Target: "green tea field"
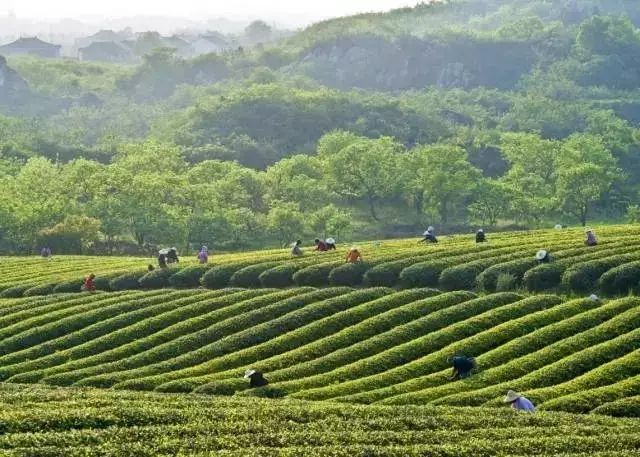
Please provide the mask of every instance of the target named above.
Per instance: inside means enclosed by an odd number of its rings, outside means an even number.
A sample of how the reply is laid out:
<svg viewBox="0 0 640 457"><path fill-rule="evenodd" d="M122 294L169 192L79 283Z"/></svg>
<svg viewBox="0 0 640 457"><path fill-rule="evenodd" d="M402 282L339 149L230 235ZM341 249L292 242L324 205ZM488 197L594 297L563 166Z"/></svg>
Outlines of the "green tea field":
<svg viewBox="0 0 640 457"><path fill-rule="evenodd" d="M224 395L253 395L355 403L430 404L461 406L496 406L508 388L524 391L542 409L588 413L605 404L640 394L640 330L640 298L630 297L598 301L582 298L574 299L545 294L525 296L508 291L479 296L469 291L442 292L432 289L393 290L388 288L296 288L288 289L250 289L129 291L95 294L63 294L7 300L0 302L0 379L10 383L28 383L169 392L191 392ZM451 383L447 358L459 354L476 356L480 372L468 379ZM249 366L265 372L271 383L267 388L250 390L242 375Z"/></svg>
<svg viewBox="0 0 640 457"><path fill-rule="evenodd" d="M2 406L0 413L0 456L94 457L243 456L247 455L292 457L305 456L333 457L476 456L512 456L615 457L636 456L640 443L640 425L634 420L592 415L575 415L560 413L519 414L506 409L395 406L357 406L323 402L311 403L292 400L273 400L103 391L92 390L29 388L6 385L0 387Z"/></svg>
<svg viewBox="0 0 640 457"><path fill-rule="evenodd" d="M120 392L92 390L29 388L6 385L0 387L2 401L0 445L0 456L92 457L239 456L251 455L296 457L435 456L449 457L472 456L593 456L598 457L635 456L640 445L640 426L637 421L602 416L555 413L520 414L504 409L424 407L354 406L325 402L311 403L292 400L273 400Z"/></svg>
<svg viewBox="0 0 640 457"><path fill-rule="evenodd" d="M636 226L600 227L598 247L585 247L581 229L495 234L487 244L476 245L470 236L443 237L437 245L418 245L416 239L361 244L365 262L344 264L345 245L333 253L307 253L293 260L286 250L214 255L207 266L185 258L180 267L144 272L148 259L91 257L5 258L0 264L3 291L0 300L0 456L84 456L245 455L248 447L265 456L530 455L535 441L536 455L636 455L640 443L640 319L640 244ZM456 355L475 356L478 367L470 378L451 381L450 358ZM522 392L538 407L535 415L513 412L502 401L508 389ZM251 390L243 372L251 368L264 372L270 385ZM83 273L96 272L100 289L94 293L79 292ZM540 265L533 256L542 247L552 254L552 262Z"/></svg>
<svg viewBox="0 0 640 457"><path fill-rule="evenodd" d="M599 291L606 295L624 294L637 287L640 270L640 226L626 225L595 228L601 241L597 247L587 247L583 244L584 234L582 229L517 232L489 234L489 243L475 244L472 235L442 237L437 245L417 244L416 239L363 243L359 245L365 261L355 264L345 264L344 257L350 245L340 245L335 252L313 253L311 247L304 248L304 257L292 259L288 250L269 250L233 254L211 255L209 265L198 265L193 258L182 259L181 266L147 273L147 264L156 262L150 258L56 256L50 261L35 257L7 257L0 262L0 298L14 298L66 292L79 292L83 276L95 272L97 289L115 291L136 289L185 288L204 287L212 290L230 287L255 288L285 288L299 286L324 287L328 286L413 288L418 287L431 287L446 291L471 290L490 292L522 289L531 292L551 291L581 294ZM540 266L534 256L541 249L548 250L554 262Z"/></svg>

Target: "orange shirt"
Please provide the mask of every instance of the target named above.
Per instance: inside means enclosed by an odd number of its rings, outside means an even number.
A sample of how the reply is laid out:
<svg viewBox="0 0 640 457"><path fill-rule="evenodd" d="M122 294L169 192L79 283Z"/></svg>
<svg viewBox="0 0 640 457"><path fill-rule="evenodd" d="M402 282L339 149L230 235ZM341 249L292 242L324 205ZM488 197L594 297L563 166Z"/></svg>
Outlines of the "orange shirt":
<svg viewBox="0 0 640 457"><path fill-rule="evenodd" d="M347 262L352 263L354 263L361 259L362 257L359 251L355 250L356 251L349 251L346 258Z"/></svg>

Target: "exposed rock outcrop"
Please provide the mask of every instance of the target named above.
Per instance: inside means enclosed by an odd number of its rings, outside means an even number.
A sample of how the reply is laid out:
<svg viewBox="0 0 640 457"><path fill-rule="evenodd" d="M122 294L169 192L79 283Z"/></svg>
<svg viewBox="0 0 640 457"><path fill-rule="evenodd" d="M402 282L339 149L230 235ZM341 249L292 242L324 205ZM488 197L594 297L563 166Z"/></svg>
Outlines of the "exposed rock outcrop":
<svg viewBox="0 0 640 457"><path fill-rule="evenodd" d="M0 56L0 104L7 105L23 102L25 97L30 97L31 92L27 83L18 73L7 65L6 59L2 56Z"/></svg>

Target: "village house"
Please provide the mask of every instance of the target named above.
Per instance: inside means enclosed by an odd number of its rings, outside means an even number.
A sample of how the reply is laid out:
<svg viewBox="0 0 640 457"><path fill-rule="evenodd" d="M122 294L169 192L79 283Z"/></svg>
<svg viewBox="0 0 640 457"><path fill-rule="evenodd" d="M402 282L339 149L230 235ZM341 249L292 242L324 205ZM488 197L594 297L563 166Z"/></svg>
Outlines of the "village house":
<svg viewBox="0 0 640 457"><path fill-rule="evenodd" d="M106 41L104 42L94 42L89 45L78 50L80 60L87 61L94 61L114 63L125 63L133 61L133 54L130 48L124 44L111 41Z"/></svg>
<svg viewBox="0 0 640 457"><path fill-rule="evenodd" d="M195 56L212 53L220 53L230 49L234 46L229 43L223 35L214 32L210 32L205 35L201 35L191 42L191 47Z"/></svg>
<svg viewBox="0 0 640 457"><path fill-rule="evenodd" d="M35 37L23 37L11 43L0 46L0 55L8 56L21 55L31 55L43 57L54 58L60 57L60 52L61 46L45 42Z"/></svg>

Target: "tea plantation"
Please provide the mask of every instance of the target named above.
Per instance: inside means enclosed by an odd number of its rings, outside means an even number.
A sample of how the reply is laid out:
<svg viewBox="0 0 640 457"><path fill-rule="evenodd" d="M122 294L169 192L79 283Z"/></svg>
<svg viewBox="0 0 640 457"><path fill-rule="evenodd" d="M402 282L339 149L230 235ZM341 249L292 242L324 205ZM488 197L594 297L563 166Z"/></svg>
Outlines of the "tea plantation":
<svg viewBox="0 0 640 457"><path fill-rule="evenodd" d="M637 288L640 271L640 226L626 225L595 228L601 240L599 246L587 247L583 244L584 235L582 229L520 232L489 234L489 243L475 244L473 235L443 236L436 245L418 244L416 239L361 243L364 262L345 265L344 257L350 245L342 244L335 252L313 253L311 246L304 249L304 256L293 259L288 250L268 250L233 254L211 255L209 265L198 265L194 258L183 258L178 267L148 272L147 265L156 261L152 258L55 256L50 260L33 257L2 258L0 265L0 298L14 298L62 293L80 292L83 277L90 273L96 274L97 289L105 291L172 288L197 288L220 289L228 287L257 288L285 288L298 286L327 287L331 286L412 288L431 287L445 291L466 290L490 292L522 289L531 292L591 293L596 291L608 295L624 294ZM534 255L541 249L549 251L554 262L540 266Z"/></svg>
<svg viewBox="0 0 640 457"><path fill-rule="evenodd" d="M243 455L279 456L530 455L534 446L536 455L637 455L640 440L640 366L640 296L634 295L640 280L640 226L599 228L600 244L595 247L584 247L582 230L495 234L487 244L476 245L470 236L443 237L437 245L416 245L417 239L361 244L365 263L344 264L345 245L335 253L309 253L293 261L286 250L214 255L211 265L198 265L192 260L178 268L144 272L148 259L72 257L4 259L0 266L2 295L0 306L0 455L84 456ZM449 358L459 354L475 357L479 368L468 379L451 381ZM510 388L524 393L539 409L535 415L514 413L501 400ZM252 390L242 375L250 367L264 372L271 384ZM97 293L79 293L82 275L90 271L103 278ZM553 262L539 265L533 256L542 247L551 253Z"/></svg>
<svg viewBox="0 0 640 457"><path fill-rule="evenodd" d="M635 420L593 415L577 415L553 413L519 414L506 409L397 406L357 406L325 402L311 403L292 400L273 400L105 391L97 390L26 388L7 384L0 387L2 406L0 413L0 456L113 457L214 456L319 456L323 457L406 456L439 456L443 457L476 456L635 456L640 445L640 424Z"/></svg>

